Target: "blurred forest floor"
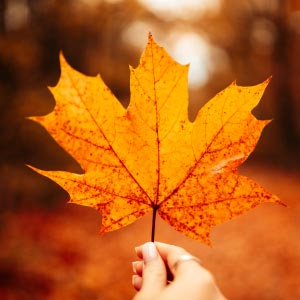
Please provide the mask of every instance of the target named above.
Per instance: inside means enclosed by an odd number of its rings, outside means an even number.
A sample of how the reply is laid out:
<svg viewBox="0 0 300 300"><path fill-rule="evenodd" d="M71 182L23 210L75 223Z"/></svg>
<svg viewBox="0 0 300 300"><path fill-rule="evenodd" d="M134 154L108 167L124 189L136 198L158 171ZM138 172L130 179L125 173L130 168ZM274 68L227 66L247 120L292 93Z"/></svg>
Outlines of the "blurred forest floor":
<svg viewBox="0 0 300 300"><path fill-rule="evenodd" d="M100 236L98 234L101 222L100 215L92 209L71 204L63 204L58 208L51 210L23 210L2 214L0 222L6 226L2 228L0 239L0 300L105 300L131 299L134 294L134 290L131 285L131 277L132 273L131 262L135 260L134 247L149 240L150 236L151 216L149 215L123 229ZM287 300L300 298L300 204L299 200L300 190L300 174L254 165L241 168L242 173L254 179L283 199L288 207L267 203L263 204L240 217L216 227L212 232L212 248L187 238L159 219L157 227L157 240L182 246L201 258L205 267L212 271L220 287L227 297L232 300Z"/></svg>

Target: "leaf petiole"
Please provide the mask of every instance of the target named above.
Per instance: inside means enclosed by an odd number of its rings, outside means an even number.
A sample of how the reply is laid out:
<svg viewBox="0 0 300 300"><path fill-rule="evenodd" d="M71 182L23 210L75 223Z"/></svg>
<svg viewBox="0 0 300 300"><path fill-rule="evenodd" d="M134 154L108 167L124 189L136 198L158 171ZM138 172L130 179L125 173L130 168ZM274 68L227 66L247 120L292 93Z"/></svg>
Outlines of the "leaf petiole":
<svg viewBox="0 0 300 300"><path fill-rule="evenodd" d="M151 239L151 242L154 242L155 237L155 233L156 217L157 211L159 206L158 205L154 205L153 208L152 223Z"/></svg>

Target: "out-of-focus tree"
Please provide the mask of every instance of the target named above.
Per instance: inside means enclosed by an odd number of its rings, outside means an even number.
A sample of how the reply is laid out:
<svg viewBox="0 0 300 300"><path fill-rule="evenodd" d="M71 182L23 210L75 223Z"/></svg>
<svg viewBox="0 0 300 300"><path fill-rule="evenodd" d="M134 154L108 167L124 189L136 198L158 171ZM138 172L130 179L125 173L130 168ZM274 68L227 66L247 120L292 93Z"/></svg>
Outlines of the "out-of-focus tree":
<svg viewBox="0 0 300 300"><path fill-rule="evenodd" d="M300 64L299 55L300 39L299 35L300 21L299 1L262 1L252 0L239 2L227 0L223 2L222 12L209 22L216 25L208 29L208 34L218 46L225 50L229 56L232 73L225 74L225 79L233 74L240 84L253 84L273 75L273 79L265 97L257 112L261 116L270 116L275 118L267 132L266 138L262 141L262 147L258 150L265 156L277 156L277 160L287 163L288 159L295 165L300 164L300 127L299 123L300 109ZM215 82L211 80L209 86L215 86Z"/></svg>

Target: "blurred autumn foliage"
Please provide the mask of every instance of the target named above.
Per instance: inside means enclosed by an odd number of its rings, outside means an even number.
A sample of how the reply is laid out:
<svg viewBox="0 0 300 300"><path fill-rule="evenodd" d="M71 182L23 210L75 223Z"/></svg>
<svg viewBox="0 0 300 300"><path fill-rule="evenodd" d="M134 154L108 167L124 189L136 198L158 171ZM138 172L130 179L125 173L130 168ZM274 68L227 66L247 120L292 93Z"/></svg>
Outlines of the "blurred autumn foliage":
<svg viewBox="0 0 300 300"><path fill-rule="evenodd" d="M65 208L68 195L55 184L31 171L25 164L33 165L42 169L80 171L79 165L57 145L44 129L25 117L49 113L56 103L46 87L57 84L59 73L58 53L62 50L69 63L78 70L89 75L101 74L104 80L124 105L128 104L130 96L128 64L136 66L150 30L158 42L177 60L185 64L190 62L190 119L194 117L198 109L214 95L235 80L241 85L254 85L269 77L273 77L260 105L254 111L256 116L263 119L274 118L273 122L267 127L255 151L246 164L251 172L251 166L260 163L259 172L267 172L266 176L262 175L262 183L267 182L267 188L278 195L294 209L285 219L276 211L277 218L264 206L265 214L258 214L261 218L266 215L265 223L257 230L281 228L276 237L265 232L262 236L269 244L264 243L249 229L250 241L244 245L237 238L231 245L228 240L224 250L236 249L227 258L242 268L246 273L248 287L239 286L245 279L238 278L239 272L223 263L217 263L222 251L206 255L207 249L192 247L214 262L208 264L221 280L220 284L226 291L227 279L236 290L227 287L228 299L295 299L300 296L299 281L300 265L293 262L299 258L300 245L294 238L299 231L299 223L295 214L300 212L297 202L299 195L295 181L299 183L300 151L300 2L296 0L247 0L243 1L223 0L206 1L96 0L0 0L0 211L0 299L128 299L133 293L130 287L130 267L116 271L130 256L128 247L148 239L148 232L144 232L145 225L132 227L139 233L127 243L124 255L120 254L120 248L109 261L101 249L111 253L114 247L103 243L112 243L120 247L124 237L128 238L126 229L100 241L98 236L91 238L99 226L99 217L89 211L79 211ZM272 267L278 268L273 272L268 269L260 276L249 275L254 269L255 264L246 269L242 264L255 253L256 245L264 255L259 259L273 259ZM284 276L284 284L277 294L267 293L271 287L263 282L264 276L271 276L272 289L279 284L278 280ZM162 235L170 242L180 240L175 233ZM92 222L90 231L80 226L80 216L85 223ZM290 233L290 240L285 240L281 249L277 244ZM94 247L97 254L85 248L87 237L90 248ZM278 181L270 179L273 174L280 174ZM285 243L295 248L293 252L288 252ZM278 222L285 220L286 233ZM274 243L278 252L268 252ZM116 278L120 285L107 280ZM57 219L56 214L67 216ZM245 252L237 252L239 246ZM183 238L182 245L189 243ZM223 278L222 271L229 276ZM259 291L254 294L254 286ZM245 289L251 294L245 295Z"/></svg>

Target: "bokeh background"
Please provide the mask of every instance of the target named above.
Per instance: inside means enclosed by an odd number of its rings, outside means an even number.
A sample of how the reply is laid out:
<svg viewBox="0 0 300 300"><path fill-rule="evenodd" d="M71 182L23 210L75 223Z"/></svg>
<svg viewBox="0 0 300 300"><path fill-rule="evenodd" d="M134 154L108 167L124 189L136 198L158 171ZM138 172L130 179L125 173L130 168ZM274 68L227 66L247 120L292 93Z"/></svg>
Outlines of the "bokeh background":
<svg viewBox="0 0 300 300"><path fill-rule="evenodd" d="M58 56L61 49L70 64L79 71L89 75L101 74L107 84L125 106L129 103L129 65L136 67L147 40L148 32L177 60L183 64L190 63L189 91L190 95L189 116L192 121L200 107L213 96L236 79L239 85L255 85L272 76L272 80L254 114L261 119L273 118L273 122L267 126L255 151L239 171L253 178L286 202L288 208L268 203L212 230L212 249L185 237L160 220L157 226L157 240L181 245L201 258L205 266L213 272L220 287L230 300L281 300L300 299L300 54L300 1L296 0L172 0L0 0L0 299L7 300L97 300L132 299L134 292L131 283L131 261L135 259L133 247L150 239L151 215L125 228L102 236L98 235L102 216L90 208L67 204L68 194L55 184L25 166L32 165L42 169L80 171L78 164L60 148L42 127L25 118L29 116L48 114L56 103L47 87L57 84L60 72Z"/></svg>

